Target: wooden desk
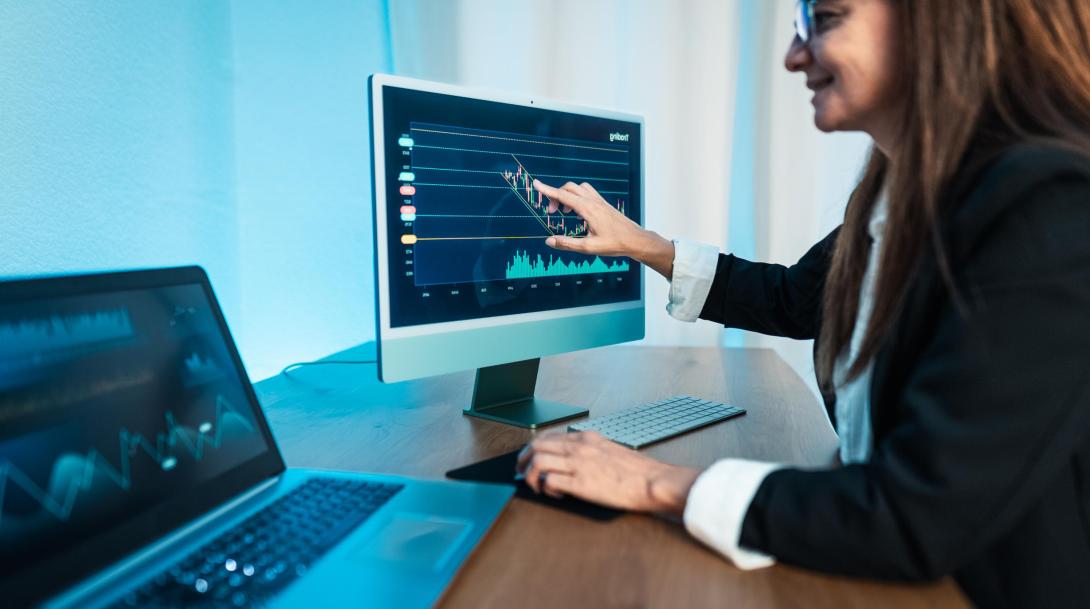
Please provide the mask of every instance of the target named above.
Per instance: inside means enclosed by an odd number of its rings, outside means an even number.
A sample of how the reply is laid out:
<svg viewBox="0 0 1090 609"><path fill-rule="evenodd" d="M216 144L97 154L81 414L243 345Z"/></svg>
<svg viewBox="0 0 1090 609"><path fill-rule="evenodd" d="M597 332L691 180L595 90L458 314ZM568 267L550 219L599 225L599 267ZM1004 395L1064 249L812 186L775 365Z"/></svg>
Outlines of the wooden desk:
<svg viewBox="0 0 1090 609"><path fill-rule="evenodd" d="M688 536L681 525L651 516L630 514L608 523L595 522L515 498L451 585L440 606L453 608L520 607L761 607L852 608L965 607L969 605L951 580L924 586L894 585L827 576L785 566L744 573ZM831 465L837 440L822 408L800 379L773 351L750 349L611 347L543 359L536 395L547 399L591 407L591 417L682 392L747 408L748 414L651 447L646 452L665 461L702 468L727 455L807 466ZM288 465L390 473L439 478L448 470L521 447L534 432L461 415L472 391L472 372L382 386L372 365L307 367L257 384L257 390ZM330 359L374 359L372 343L334 356Z"/></svg>

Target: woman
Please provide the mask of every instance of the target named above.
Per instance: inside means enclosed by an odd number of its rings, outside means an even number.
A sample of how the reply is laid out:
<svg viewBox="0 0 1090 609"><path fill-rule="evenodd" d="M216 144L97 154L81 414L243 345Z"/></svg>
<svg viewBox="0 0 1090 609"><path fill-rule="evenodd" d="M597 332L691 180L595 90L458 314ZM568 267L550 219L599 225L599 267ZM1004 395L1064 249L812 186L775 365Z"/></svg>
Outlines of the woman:
<svg viewBox="0 0 1090 609"><path fill-rule="evenodd" d="M1084 0L821 0L800 3L796 37L786 55L786 69L805 74L820 130L866 131L875 142L865 173L848 204L843 224L791 267L749 262L697 244L667 241L627 220L586 185L538 186L553 202L580 213L591 229L585 239L549 238L550 245L560 250L633 257L671 280L670 314L780 336L815 339L816 369L828 409L840 436L840 468L811 471L727 458L703 472L661 463L590 434L547 435L536 440L521 454L519 467L535 490L555 495L568 494L624 509L681 515L689 532L747 569L778 561L832 573L892 579L925 580L952 574L976 605L992 607L1090 607L1090 4Z"/></svg>

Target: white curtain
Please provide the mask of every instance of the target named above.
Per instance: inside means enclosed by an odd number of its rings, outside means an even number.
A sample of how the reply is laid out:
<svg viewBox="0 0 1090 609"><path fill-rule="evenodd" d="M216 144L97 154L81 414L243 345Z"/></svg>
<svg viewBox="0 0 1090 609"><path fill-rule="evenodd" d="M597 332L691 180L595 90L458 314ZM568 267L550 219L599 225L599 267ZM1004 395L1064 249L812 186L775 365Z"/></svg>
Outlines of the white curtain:
<svg viewBox="0 0 1090 609"><path fill-rule="evenodd" d="M782 59L792 35L794 0L559 0L512 3L500 0L397 0L389 3L393 66L397 73L635 112L646 117L646 226L666 236L697 239L752 259L790 264L839 223L847 197L861 168L869 138L858 134L822 134L815 129L803 76L786 73ZM648 277L647 343L679 346L731 344L775 348L815 390L809 342L724 332L713 323L677 323L664 313L668 285L652 273Z"/></svg>
<svg viewBox="0 0 1090 609"><path fill-rule="evenodd" d="M771 23L770 34L761 41L768 77L764 95L768 100L760 126L768 147L760 154L767 168L758 178L767 194L765 200L755 202L759 209L755 225L756 241L756 259L791 265L813 245L841 223L846 202L861 173L871 141L868 135L857 133L822 133L814 127L810 91L805 88L804 75L788 73L783 65L783 58L793 33L794 0L779 0L769 3L765 16ZM746 346L774 348L799 374L817 395L812 358L812 342L752 335L745 336ZM745 1L766 4L762 0Z"/></svg>
<svg viewBox="0 0 1090 609"><path fill-rule="evenodd" d="M399 73L561 100L573 103L631 111L646 117L645 225L668 237L686 237L726 246L728 212L726 202L732 121L734 77L737 64L735 2L718 0L564 0L513 3L496 0L463 0L442 3L425 0L390 2L394 66ZM652 273L648 275L647 343L718 345L721 330L712 324L682 324L666 317L667 283Z"/></svg>

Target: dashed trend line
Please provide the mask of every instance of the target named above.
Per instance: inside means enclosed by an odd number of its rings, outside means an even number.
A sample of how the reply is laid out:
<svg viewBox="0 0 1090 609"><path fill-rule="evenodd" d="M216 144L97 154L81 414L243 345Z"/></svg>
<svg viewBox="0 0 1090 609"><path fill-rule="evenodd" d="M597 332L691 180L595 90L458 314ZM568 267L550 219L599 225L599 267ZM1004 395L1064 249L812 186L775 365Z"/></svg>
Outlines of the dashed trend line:
<svg viewBox="0 0 1090 609"><path fill-rule="evenodd" d="M510 187L504 186L478 185L464 184L448 184L438 183L416 182L412 182L413 186L419 187L421 186L440 187L463 188L497 189L506 189Z"/></svg>
<svg viewBox="0 0 1090 609"><path fill-rule="evenodd" d="M519 154L524 157L553 159L558 160L565 160L589 163L628 166L629 162L621 162L556 156L527 154ZM435 149L486 154L510 155L512 153L505 151L494 151L452 147L423 145L417 143L413 149Z"/></svg>
<svg viewBox="0 0 1090 609"><path fill-rule="evenodd" d="M410 131L414 131L466 137L472 137L488 139L526 143L541 145L549 145L619 153L629 154L628 148L610 148L553 142L541 140L535 140L512 138L479 134L465 133L429 129L415 128L411 128Z"/></svg>
<svg viewBox="0 0 1090 609"><path fill-rule="evenodd" d="M59 520L68 521L79 493L89 491L94 481L96 472L101 473L122 490L128 491L132 485L131 470L131 457L138 449L144 452L164 470L171 470L178 462L171 449L180 444L198 461L203 458L205 446L218 449L222 441L223 419L228 414L234 414L249 432L255 429L248 419L240 413L223 396L217 396L214 423L204 423L200 425L195 442L188 436L185 428L177 424L171 411L164 413L167 431L156 434L154 444L143 436L123 428L118 431L119 447L119 464L116 468L98 449L90 449L83 458L82 472L74 479L70 479L60 502L46 490L40 487L28 476L9 461L0 462L0 528L3 524L3 503L8 481L18 486L45 509Z"/></svg>
<svg viewBox="0 0 1090 609"><path fill-rule="evenodd" d="M582 176L572 176L552 174L545 174L537 173L536 177L544 177L561 178L572 181L581 180L591 182L611 181L629 183L629 178L610 178ZM435 167L413 166L413 171L429 170L434 171L476 173L487 174L494 174L495 170L478 170L454 168L441 168Z"/></svg>

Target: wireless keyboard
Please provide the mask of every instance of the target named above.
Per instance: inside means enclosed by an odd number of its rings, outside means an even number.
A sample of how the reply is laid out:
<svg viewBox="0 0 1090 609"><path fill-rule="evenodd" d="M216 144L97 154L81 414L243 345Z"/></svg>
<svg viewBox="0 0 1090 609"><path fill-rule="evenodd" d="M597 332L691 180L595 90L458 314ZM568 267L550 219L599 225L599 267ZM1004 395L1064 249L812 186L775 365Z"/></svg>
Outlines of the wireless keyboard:
<svg viewBox="0 0 1090 609"><path fill-rule="evenodd" d="M676 396L659 401L634 407L569 425L569 431L595 431L615 442L636 449L745 413L744 409L716 402L685 396Z"/></svg>

